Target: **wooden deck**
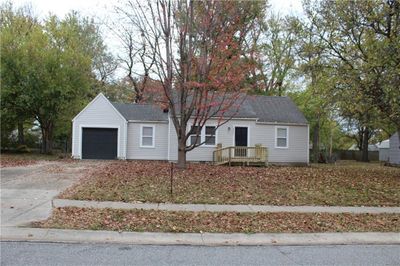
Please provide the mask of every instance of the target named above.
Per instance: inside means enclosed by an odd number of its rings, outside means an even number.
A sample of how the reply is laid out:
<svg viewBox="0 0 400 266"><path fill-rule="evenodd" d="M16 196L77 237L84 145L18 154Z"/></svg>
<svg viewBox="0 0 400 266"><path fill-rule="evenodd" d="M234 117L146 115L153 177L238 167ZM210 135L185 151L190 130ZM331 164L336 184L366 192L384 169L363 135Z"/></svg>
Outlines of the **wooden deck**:
<svg viewBox="0 0 400 266"><path fill-rule="evenodd" d="M225 164L232 165L236 164L247 165L266 165L268 161L268 155L267 148L260 145L256 145L255 147L246 147L236 146L224 147L223 149L219 143L216 150L213 153L213 161L215 165L221 165Z"/></svg>

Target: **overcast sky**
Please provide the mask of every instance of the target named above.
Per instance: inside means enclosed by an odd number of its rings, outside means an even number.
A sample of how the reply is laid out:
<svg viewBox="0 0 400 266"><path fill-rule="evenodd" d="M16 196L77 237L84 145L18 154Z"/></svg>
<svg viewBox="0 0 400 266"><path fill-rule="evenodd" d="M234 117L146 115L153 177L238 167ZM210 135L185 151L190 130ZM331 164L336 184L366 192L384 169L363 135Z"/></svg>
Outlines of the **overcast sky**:
<svg viewBox="0 0 400 266"><path fill-rule="evenodd" d="M29 5L33 8L33 13L41 18L45 18L50 13L54 14L60 17L63 17L72 10L78 11L85 16L93 16L101 20L112 15L114 5L125 0L30 0L11 0L15 8L18 7ZM302 15L302 9L301 0L269 0L272 10L282 15L290 14L293 15ZM113 54L119 54L119 44L117 40L111 36L108 36L103 40ZM8 0L0 0L0 4L5 2Z"/></svg>
<svg viewBox="0 0 400 266"><path fill-rule="evenodd" d="M81 12L86 15L95 15L100 16L107 13L107 9L110 10L113 4L120 2L120 0L50 0L34 0L30 1L24 0L12 0L11 2L17 7L31 3L32 6L36 14L40 16L46 16L50 12L59 16L63 16L71 10L76 10ZM274 10L282 14L298 14L302 12L301 0L269 0L271 5ZM0 0L0 2L4 2L7 0Z"/></svg>

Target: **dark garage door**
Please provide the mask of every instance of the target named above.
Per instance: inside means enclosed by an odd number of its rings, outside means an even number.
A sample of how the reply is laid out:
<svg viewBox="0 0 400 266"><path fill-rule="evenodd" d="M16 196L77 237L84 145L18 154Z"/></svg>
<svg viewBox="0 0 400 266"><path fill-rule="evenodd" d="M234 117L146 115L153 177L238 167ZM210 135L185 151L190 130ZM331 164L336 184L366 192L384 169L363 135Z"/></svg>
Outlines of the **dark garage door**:
<svg viewBox="0 0 400 266"><path fill-rule="evenodd" d="M116 159L117 157L118 133L118 129L108 128L82 128L82 159Z"/></svg>

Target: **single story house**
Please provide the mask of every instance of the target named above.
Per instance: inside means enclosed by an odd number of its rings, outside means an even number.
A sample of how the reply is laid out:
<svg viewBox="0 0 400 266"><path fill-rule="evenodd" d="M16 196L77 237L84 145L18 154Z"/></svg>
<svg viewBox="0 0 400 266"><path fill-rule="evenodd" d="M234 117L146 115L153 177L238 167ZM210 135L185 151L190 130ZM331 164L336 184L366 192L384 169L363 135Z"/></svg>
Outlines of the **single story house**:
<svg viewBox="0 0 400 266"><path fill-rule="evenodd" d="M147 104L127 104L110 102L101 92L73 119L72 146L72 157L78 159L121 159L177 161L178 153L177 135L172 121L168 112L155 105ZM217 147L242 146L253 147L257 145L267 148L267 161L273 163L290 163L309 164L309 124L302 113L289 97L249 96L241 105L235 117L215 130L218 119L210 119L203 128L200 137L202 142L207 140L204 144L187 153L187 161L213 162L213 152ZM190 137L188 141L194 141Z"/></svg>
<svg viewBox="0 0 400 266"><path fill-rule="evenodd" d="M379 161L384 162L388 162L389 158L389 139L382 141L379 143L377 145L379 152Z"/></svg>
<svg viewBox="0 0 400 266"><path fill-rule="evenodd" d="M400 165L400 146L398 134L397 132L391 136L389 140L389 163L395 165Z"/></svg>

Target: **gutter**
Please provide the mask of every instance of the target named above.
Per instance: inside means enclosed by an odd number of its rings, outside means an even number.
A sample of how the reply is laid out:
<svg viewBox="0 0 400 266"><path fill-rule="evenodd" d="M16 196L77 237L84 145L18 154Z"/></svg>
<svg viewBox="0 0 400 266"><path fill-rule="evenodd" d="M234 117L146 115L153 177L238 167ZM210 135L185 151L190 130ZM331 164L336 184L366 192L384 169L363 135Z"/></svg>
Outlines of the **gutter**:
<svg viewBox="0 0 400 266"><path fill-rule="evenodd" d="M269 125L279 125L296 126L309 126L309 124L307 123L295 123L279 122L278 121L272 122L258 122L257 120L256 124Z"/></svg>
<svg viewBox="0 0 400 266"><path fill-rule="evenodd" d="M127 120L127 122L134 123L168 123L168 119L167 121L165 120L156 120L152 121L148 120Z"/></svg>

